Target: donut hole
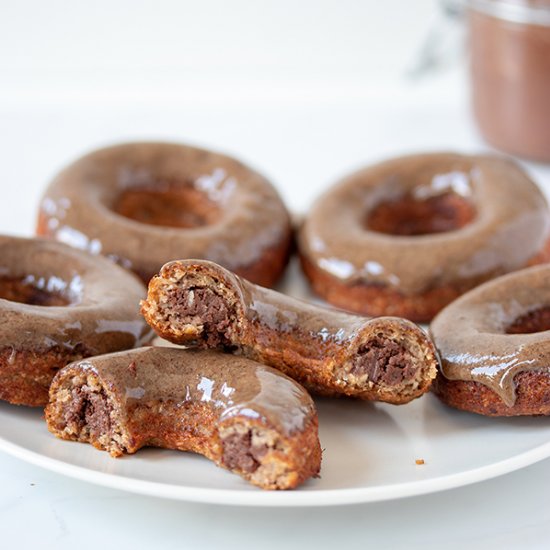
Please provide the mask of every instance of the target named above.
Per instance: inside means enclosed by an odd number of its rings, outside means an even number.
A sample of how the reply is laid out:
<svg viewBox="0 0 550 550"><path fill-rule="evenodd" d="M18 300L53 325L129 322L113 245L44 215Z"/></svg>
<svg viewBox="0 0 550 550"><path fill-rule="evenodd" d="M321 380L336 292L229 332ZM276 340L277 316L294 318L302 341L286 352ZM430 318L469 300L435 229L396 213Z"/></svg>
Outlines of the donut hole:
<svg viewBox="0 0 550 550"><path fill-rule="evenodd" d="M36 306L55 306L62 307L76 304L80 298L80 278L75 278L69 283L55 276L49 277L36 277L32 275L19 277L5 276L0 277L0 298L11 301Z"/></svg>
<svg viewBox="0 0 550 550"><path fill-rule="evenodd" d="M154 186L140 187L131 187L124 190L116 199L113 210L120 215L144 224L167 227L182 228L193 228L211 225L217 222L221 215L221 208L206 193L190 184L158 184Z"/></svg>
<svg viewBox="0 0 550 550"><path fill-rule="evenodd" d="M403 236L414 236L447 232L457 230L467 225L475 218L476 210L470 199L453 192L448 192L423 199L419 199L411 192L392 200L378 203L369 213L366 222L366 229L387 234Z"/></svg>
<svg viewBox="0 0 550 550"><path fill-rule="evenodd" d="M531 311L517 318L507 327L506 332L508 334L524 334L541 332L550 330L550 306L546 306Z"/></svg>

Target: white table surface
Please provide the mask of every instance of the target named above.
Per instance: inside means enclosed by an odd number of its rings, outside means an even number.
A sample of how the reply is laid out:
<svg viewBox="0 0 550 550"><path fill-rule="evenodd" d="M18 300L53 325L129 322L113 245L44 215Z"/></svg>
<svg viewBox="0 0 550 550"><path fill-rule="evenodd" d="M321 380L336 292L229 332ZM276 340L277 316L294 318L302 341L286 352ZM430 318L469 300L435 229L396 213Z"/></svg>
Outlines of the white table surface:
<svg viewBox="0 0 550 550"><path fill-rule="evenodd" d="M393 0L387 10L400 6L415 25L391 28L403 38L365 60L365 73L356 72L361 62L353 37L361 30L352 13L346 21L349 38L340 51L341 63L321 48L328 61L308 67L307 78L292 77L310 58L305 54L295 63L281 61L292 57L295 33L281 46L286 57L277 57L278 48L267 48L268 72L254 51L247 60L258 70L241 78L214 80L197 65L184 68L193 75L192 81L167 79L161 65L149 80L131 63L125 79L112 81L124 58L99 66L80 42L73 26L76 15L70 9L46 32L40 22L49 14L45 12L27 21L24 2L0 2L0 8L12 18L0 18L0 132L1 170L0 233L32 234L38 199L50 177L67 162L87 150L104 144L129 139L169 139L192 142L233 153L258 168L274 181L293 211L305 211L313 198L339 176L367 162L398 154L427 149L486 150L471 121L463 72L460 66L422 82L408 82L400 75L385 74L386 64L409 53L426 27L431 2L400 3ZM375 504L309 509L257 509L191 504L147 498L91 485L45 471L0 453L0 548L146 548L326 548L339 545L348 548L548 548L550 531L550 459L500 478L437 494ZM527 167L546 190L550 190L550 168L529 163ZM384 37L384 16L367 24L378 42ZM175 63L172 35L164 41L169 67ZM328 9L327 19L339 13L333 1L308 5ZM208 47L201 60L225 66ZM236 44L225 57L249 52L245 44ZM69 26L75 50L58 32ZM132 29L140 28L134 18L146 20L147 10L133 15ZM19 31L40 38L29 42L18 38ZM132 3L121 2L115 11L131 10ZM285 15L269 13L282 26ZM301 21L309 14L303 7L296 16ZM359 4L348 1L338 4L350 9ZM321 42L326 30L310 39ZM112 21L103 32L114 34ZM137 53L151 62L142 47ZM10 41L13 56L3 47ZM281 2L289 11L293 3Z"/></svg>

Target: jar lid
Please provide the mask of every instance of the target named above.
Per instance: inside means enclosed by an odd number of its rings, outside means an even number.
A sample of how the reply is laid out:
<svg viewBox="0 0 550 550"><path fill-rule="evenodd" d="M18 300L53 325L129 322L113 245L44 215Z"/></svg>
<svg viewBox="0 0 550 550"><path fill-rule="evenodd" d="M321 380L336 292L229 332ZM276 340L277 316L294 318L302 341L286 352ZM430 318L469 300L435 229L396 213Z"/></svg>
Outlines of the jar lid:
<svg viewBox="0 0 550 550"><path fill-rule="evenodd" d="M550 0L469 0L467 3L470 9L507 21L523 24L546 26L550 26Z"/></svg>

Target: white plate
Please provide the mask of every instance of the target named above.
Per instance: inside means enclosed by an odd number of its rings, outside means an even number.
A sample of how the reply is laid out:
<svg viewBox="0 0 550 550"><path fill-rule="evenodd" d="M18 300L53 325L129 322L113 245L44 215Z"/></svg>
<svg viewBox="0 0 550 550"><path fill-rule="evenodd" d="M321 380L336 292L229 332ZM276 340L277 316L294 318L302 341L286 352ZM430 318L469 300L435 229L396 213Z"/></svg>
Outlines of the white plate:
<svg viewBox="0 0 550 550"><path fill-rule="evenodd" d="M47 432L41 411L0 404L0 449L40 466L93 483L144 494L176 499L224 504L266 506L315 506L378 501L432 492L468 484L500 475L550 456L550 426L545 418L490 419L450 410L430 395L408 405L396 407L341 400L319 399L320 435L324 452L321 479L311 480L298 490L283 492L266 492L250 486L239 477L219 468L198 455L158 449L144 449L132 456L116 459L88 445L57 440ZM415 459L424 459L425 465L416 465Z"/></svg>
<svg viewBox="0 0 550 550"><path fill-rule="evenodd" d="M58 440L49 434L42 417L42 411L0 403L0 449L32 463L72 477L118 489L167 498L223 504L265 506L316 506L378 501L428 493L465 485L507 473L550 456L550 424L546 418L491 419L453 410L443 405L433 395L427 395L407 405L397 406L342 400L318 399L321 444L324 450L321 479L311 480L297 490L282 492L268 492L252 487L239 477L219 468L199 455L159 449L144 449L132 456L116 459L88 445ZM306 296L309 290L293 265L283 287L290 295ZM424 465L416 465L416 459L424 459Z"/></svg>

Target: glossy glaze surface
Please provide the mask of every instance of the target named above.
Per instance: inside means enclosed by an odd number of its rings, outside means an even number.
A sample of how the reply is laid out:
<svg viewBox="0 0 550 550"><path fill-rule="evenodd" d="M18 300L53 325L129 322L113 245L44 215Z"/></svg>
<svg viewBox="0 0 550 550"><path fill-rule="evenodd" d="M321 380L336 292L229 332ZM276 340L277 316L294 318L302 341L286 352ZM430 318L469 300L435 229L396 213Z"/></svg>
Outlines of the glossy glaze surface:
<svg viewBox="0 0 550 550"><path fill-rule="evenodd" d="M317 200L303 226L299 236L300 252L317 268L346 283L377 284L388 285L407 295L417 294L438 286L488 278L522 267L542 249L549 235L550 217L546 200L538 188L514 162L502 158L485 156L467 156L450 153L435 153L396 158L368 168L347 177ZM408 236L389 235L366 229L367 214L378 205L410 194L420 200L450 192L457 194L472 203L476 211L476 217L461 229L439 233Z"/></svg>
<svg viewBox="0 0 550 550"><path fill-rule="evenodd" d="M90 358L68 366L65 372L69 374L75 370L90 370L97 374L105 386L117 397L126 412L136 406L168 402L182 407L186 404L203 402L212 406L219 416L220 421L239 416L261 420L288 435L297 430L301 430L315 412L313 401L304 389L291 379L275 370L245 358L207 350L186 350L163 347L149 347Z"/></svg>
<svg viewBox="0 0 550 550"><path fill-rule="evenodd" d="M181 257L196 257L214 260L233 270L253 264L267 251L279 245L289 234L289 216L279 196L271 184L262 176L233 158L193 147L167 143L128 143L99 150L82 157L59 174L46 191L40 209L38 232L78 248L108 256L147 279L169 260Z"/></svg>
<svg viewBox="0 0 550 550"><path fill-rule="evenodd" d="M431 324L430 331L441 358L441 372L447 379L454 380L474 381L484 384L500 396L508 406L513 406L515 399L514 376L520 372L532 370L550 371L550 331L545 330L526 334L507 334L508 330L517 320L534 311L550 306L550 266L538 266L510 274L485 284L469 292L443 310Z"/></svg>
<svg viewBox="0 0 550 550"><path fill-rule="evenodd" d="M27 285L41 290L43 296L49 296L49 290L66 297L67 303L62 305L43 305L0 299L0 318L2 322L0 333L0 349L11 348L14 353L19 350L47 350L54 347L72 351L78 347L88 354L102 353L139 346L151 339L151 331L138 313L139 301L145 293L145 287L136 277L102 258L97 258L56 242L40 239L28 239L0 236L0 276L4 279L22 281Z"/></svg>
<svg viewBox="0 0 550 550"><path fill-rule="evenodd" d="M354 356L363 342L378 330L400 332L400 338L428 342L422 330L413 323L405 319L394 317L371 318L352 314L330 307L324 307L268 289L256 285L239 277L213 262L196 260L179 260L165 265L160 276L171 276L173 269L176 278L194 280L196 274L208 277L201 284L217 285L219 281L238 301L235 328L234 339L236 344L258 349L286 346L290 349L294 347L301 348L305 357L318 359L327 364L344 363Z"/></svg>
<svg viewBox="0 0 550 550"><path fill-rule="evenodd" d="M190 344L205 348L223 348L277 368L317 394L326 395L346 395L398 404L407 402L426 392L436 374L437 359L432 343L424 332L411 321L395 317L371 318L349 314L330 308L322 307L252 284L214 263L200 260L178 260L165 265L157 277L150 281L147 300L142 303L142 313L161 337L180 344ZM202 299L206 305L193 310Z"/></svg>
<svg viewBox="0 0 550 550"><path fill-rule="evenodd" d="M369 320L363 317L350 314L334 309L319 306L267 289L254 285L242 280L245 315L249 323L263 326L270 331L276 332L282 337L307 337L317 344L312 345L312 350L322 356L323 352L323 346L331 344L342 346L356 338Z"/></svg>

